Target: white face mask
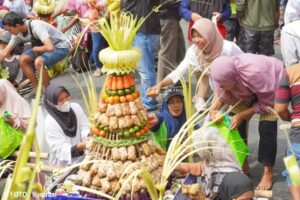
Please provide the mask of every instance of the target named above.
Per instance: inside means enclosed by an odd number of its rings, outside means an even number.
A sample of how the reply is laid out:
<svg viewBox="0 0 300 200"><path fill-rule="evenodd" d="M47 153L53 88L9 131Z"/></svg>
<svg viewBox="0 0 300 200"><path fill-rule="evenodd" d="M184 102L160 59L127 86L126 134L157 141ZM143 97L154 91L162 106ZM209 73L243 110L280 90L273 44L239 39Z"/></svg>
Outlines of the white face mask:
<svg viewBox="0 0 300 200"><path fill-rule="evenodd" d="M57 109L62 112L69 112L71 108L70 103L70 101L65 101L63 105L59 106L56 106Z"/></svg>

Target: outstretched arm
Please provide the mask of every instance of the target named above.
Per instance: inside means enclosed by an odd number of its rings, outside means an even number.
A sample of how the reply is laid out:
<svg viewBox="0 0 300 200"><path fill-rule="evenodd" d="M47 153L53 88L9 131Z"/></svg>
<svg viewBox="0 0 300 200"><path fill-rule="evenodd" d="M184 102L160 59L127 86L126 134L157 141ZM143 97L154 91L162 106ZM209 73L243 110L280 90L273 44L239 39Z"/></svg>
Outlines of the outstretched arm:
<svg viewBox="0 0 300 200"><path fill-rule="evenodd" d="M161 88L169 86L174 84L172 80L168 77L169 76L165 77L162 81L158 83L154 86L150 88L148 88L147 92L147 96L154 98L158 96L161 89Z"/></svg>
<svg viewBox="0 0 300 200"><path fill-rule="evenodd" d="M291 119L291 114L289 110L288 109L288 105L290 104L286 103L275 103L274 108L275 110L278 114L282 120L286 121L290 121Z"/></svg>

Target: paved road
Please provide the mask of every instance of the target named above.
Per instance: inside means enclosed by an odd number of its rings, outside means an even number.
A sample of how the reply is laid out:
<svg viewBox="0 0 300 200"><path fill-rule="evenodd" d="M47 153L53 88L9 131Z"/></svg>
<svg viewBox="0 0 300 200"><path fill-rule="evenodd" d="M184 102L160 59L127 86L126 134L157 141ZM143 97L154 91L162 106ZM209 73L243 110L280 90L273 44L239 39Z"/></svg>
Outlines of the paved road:
<svg viewBox="0 0 300 200"><path fill-rule="evenodd" d="M276 163L274 171L274 183L273 187L274 195L274 200L286 200L291 199L288 192L286 184L281 174L284 168L282 159L283 159L284 154L286 146L286 140L285 136L282 132L278 132L278 146ZM262 165L257 162L259 136L258 131L258 116L254 116L250 122L249 139L249 144L251 151L251 155L249 156L250 166L251 168L250 175L255 184L259 182L262 172ZM69 73L68 72L56 78L53 82L61 84L68 88L74 101L78 102L84 107L82 99L79 88L76 85ZM94 78L95 83L99 91L103 84L104 77ZM280 46L275 46L275 50L276 52L275 57L282 59L280 52ZM86 86L85 85L82 73L77 78L82 86ZM182 23L183 30L187 30L187 26L186 23ZM184 31L184 32L186 36L186 31Z"/></svg>

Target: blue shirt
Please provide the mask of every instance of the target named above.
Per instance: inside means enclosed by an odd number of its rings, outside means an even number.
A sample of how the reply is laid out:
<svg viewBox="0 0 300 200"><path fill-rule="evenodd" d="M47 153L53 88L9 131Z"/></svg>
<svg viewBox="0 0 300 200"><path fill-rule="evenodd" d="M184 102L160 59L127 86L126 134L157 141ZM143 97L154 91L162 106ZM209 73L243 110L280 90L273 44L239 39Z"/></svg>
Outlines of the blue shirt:
<svg viewBox="0 0 300 200"><path fill-rule="evenodd" d="M190 9L190 0L182 0L181 4L179 8L179 13L183 19L187 20L185 21L190 21L191 19L192 11ZM231 11L230 0L226 0L226 1L223 7L223 11L221 13L222 16L221 21L222 23L226 20L231 16Z"/></svg>

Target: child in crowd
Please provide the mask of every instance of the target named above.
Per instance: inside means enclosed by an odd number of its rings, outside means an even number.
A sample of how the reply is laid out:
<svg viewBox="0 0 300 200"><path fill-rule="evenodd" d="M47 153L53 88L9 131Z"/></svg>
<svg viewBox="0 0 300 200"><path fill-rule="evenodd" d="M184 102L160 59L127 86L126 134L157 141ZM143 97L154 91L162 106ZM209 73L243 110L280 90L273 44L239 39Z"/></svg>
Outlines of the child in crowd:
<svg viewBox="0 0 300 200"><path fill-rule="evenodd" d="M300 109L299 104L300 106L299 98L298 98L300 86L300 71L299 73L300 63L287 68L287 72L285 72L280 82L280 85L276 92L275 101L275 106L274 104L275 109L278 113L282 120L289 121L291 122L291 128L289 132L289 138L291 142L291 146L288 147L287 152L287 156L292 155L292 152L294 152L299 166L300 166L300 114L299 116ZM293 184L289 175L285 170L283 174L289 187L290 192L294 200L300 199L300 187ZM288 108L291 101L292 113Z"/></svg>
<svg viewBox="0 0 300 200"><path fill-rule="evenodd" d="M4 59L1 63L1 67L9 72L8 77L7 79L15 86L16 86L22 81L23 77L23 73L19 65L19 55L13 55L13 53L9 53ZM2 50L6 47L10 40L11 36L9 32L7 31L2 31L0 34L0 49Z"/></svg>
<svg viewBox="0 0 300 200"><path fill-rule="evenodd" d="M1 75L1 79L8 79L13 85L21 96L26 99L32 96L33 89L32 85L23 72L19 64L19 55L23 50L23 46L21 45L17 45L13 51L7 55L1 63L1 69L7 71L3 74L6 76L2 77ZM11 35L8 31L2 30L0 28L0 50L3 50L8 44L10 40L11 36Z"/></svg>
<svg viewBox="0 0 300 200"><path fill-rule="evenodd" d="M186 122L186 116L184 104L184 97L182 93L182 89L173 87L166 90L164 95L165 100L162 105L160 112L154 114L154 113L149 114L150 122L151 126L151 131L154 132L154 142L161 145L162 148L167 149L172 139L177 133L180 129L182 125Z"/></svg>

